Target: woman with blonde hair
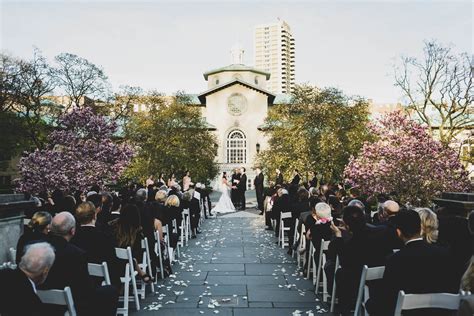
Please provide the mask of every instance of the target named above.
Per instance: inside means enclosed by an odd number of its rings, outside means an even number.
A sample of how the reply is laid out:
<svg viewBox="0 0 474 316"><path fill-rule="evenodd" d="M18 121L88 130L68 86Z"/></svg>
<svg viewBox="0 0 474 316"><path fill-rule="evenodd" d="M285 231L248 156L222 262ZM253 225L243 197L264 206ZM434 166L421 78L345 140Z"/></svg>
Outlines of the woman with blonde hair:
<svg viewBox="0 0 474 316"><path fill-rule="evenodd" d="M434 212L427 208L416 208L415 211L419 214L421 221L421 235L426 242L432 244L436 243L438 239L438 227L439 225L437 216Z"/></svg>
<svg viewBox="0 0 474 316"><path fill-rule="evenodd" d="M25 226L24 234L20 237L17 244L16 259L17 265L21 260L22 255L23 257L24 248L28 245L40 241L45 241L48 233L51 227L52 217L50 213L43 211L35 212L27 226Z"/></svg>

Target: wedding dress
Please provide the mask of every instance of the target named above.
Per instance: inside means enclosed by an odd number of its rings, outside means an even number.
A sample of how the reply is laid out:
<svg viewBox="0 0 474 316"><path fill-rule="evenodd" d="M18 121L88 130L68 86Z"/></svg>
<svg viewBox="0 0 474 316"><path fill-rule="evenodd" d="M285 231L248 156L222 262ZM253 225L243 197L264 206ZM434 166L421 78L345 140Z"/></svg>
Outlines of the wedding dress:
<svg viewBox="0 0 474 316"><path fill-rule="evenodd" d="M219 200L212 210L213 214L221 213L219 214L235 212L235 208L231 200L230 195L230 188L228 185L227 180L226 178L222 178L220 188L221 193L222 193Z"/></svg>

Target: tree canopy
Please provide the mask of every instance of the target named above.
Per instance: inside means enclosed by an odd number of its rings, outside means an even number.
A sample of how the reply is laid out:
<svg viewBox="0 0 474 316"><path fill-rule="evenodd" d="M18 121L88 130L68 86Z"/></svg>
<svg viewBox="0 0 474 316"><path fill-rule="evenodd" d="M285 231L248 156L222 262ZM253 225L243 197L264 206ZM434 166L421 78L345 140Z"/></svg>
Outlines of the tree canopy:
<svg viewBox="0 0 474 316"><path fill-rule="evenodd" d="M339 180L351 155L355 154L370 136L367 126L369 120L368 103L362 98L345 96L340 90L332 88L321 89L307 85L302 85L295 87L291 104L274 106L270 111L265 124L267 128L266 133L269 137L269 148L259 154L259 163L270 172L279 168L289 176L293 169L298 169L302 171L314 171L322 174L325 180Z"/></svg>
<svg viewBox="0 0 474 316"><path fill-rule="evenodd" d="M159 95L153 94L143 99L149 111L134 114L126 128L126 137L137 146L137 154L134 158L130 167L126 173L127 177L143 180L151 174L156 175L162 172L167 176L174 172L180 178L185 170L189 170L194 182L199 181L204 182L215 177L218 171L217 166L214 160L217 152L217 145L215 137L207 128L206 124L201 115L200 109L189 105L188 99L184 93L180 92L171 101Z"/></svg>

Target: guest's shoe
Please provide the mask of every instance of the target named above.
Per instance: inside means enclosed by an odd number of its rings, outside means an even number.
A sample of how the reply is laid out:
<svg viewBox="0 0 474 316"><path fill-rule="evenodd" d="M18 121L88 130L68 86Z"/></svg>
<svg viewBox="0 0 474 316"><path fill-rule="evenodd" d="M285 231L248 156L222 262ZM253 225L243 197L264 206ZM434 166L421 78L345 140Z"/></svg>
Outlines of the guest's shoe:
<svg viewBox="0 0 474 316"><path fill-rule="evenodd" d="M192 235L191 237L192 239L196 239L197 238L196 235Z"/></svg>
<svg viewBox="0 0 474 316"><path fill-rule="evenodd" d="M268 227L268 225L265 229L265 230L270 231L274 230L273 229L272 227Z"/></svg>
<svg viewBox="0 0 474 316"><path fill-rule="evenodd" d="M265 212L260 212L259 215L263 215L264 213Z"/></svg>
<svg viewBox="0 0 474 316"><path fill-rule="evenodd" d="M287 252L287 254L291 256L292 254L292 249L289 249Z"/></svg>
<svg viewBox="0 0 474 316"><path fill-rule="evenodd" d="M197 234L201 234L202 232L200 230L196 230Z"/></svg>

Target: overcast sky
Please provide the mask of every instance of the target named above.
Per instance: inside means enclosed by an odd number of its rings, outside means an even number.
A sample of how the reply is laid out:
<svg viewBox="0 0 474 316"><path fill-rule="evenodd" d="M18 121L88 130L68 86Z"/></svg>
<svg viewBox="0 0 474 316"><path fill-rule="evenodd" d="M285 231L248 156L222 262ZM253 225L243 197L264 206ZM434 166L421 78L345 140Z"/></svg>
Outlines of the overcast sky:
<svg viewBox="0 0 474 316"><path fill-rule="evenodd" d="M1 1L1 46L2 50L17 56L29 58L35 45L50 59L62 52L69 52L82 56L103 67L114 88L124 84L135 85L168 93L184 90L190 93L198 93L207 89L202 72L230 64L230 47L237 41L241 42L245 50L244 60L246 64L253 65L253 29L256 24L275 22L279 16L290 24L296 41L296 83L307 82L321 87L330 86L339 87L349 94L356 94L382 102L396 102L400 100L400 92L393 84L393 64L398 55L420 55L424 40L435 39L443 43L455 46L456 50L473 54L473 1L385 1L224 1L78 1Z"/></svg>

